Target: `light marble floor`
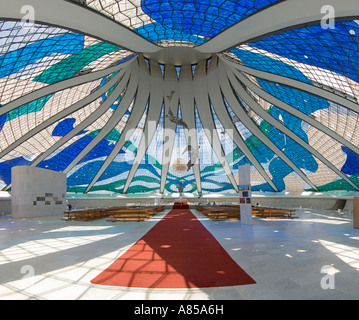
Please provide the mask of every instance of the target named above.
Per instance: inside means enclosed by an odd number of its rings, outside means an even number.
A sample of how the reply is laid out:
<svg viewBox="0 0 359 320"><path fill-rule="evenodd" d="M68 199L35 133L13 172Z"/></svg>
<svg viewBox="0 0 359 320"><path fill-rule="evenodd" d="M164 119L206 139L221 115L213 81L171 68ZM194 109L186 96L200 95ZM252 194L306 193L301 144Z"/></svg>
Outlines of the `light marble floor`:
<svg viewBox="0 0 359 320"><path fill-rule="evenodd" d="M59 217L19 220L12 220L8 216L0 217L0 299L74 299L175 300L231 300L266 299L359 299L359 230L353 229L351 214L313 210L297 210L299 218L294 220L267 220L254 218L254 226L243 226L240 221L211 221L195 210L191 210L209 231L210 231L240 266L257 282L253 285L213 288L191 289L148 289L115 287L95 285L89 282L105 269L126 250L138 240L169 211L166 211L145 222L112 223L104 219L90 222L64 221ZM332 285L335 287L323 289L321 284ZM208 259L215 259L209 255Z"/></svg>

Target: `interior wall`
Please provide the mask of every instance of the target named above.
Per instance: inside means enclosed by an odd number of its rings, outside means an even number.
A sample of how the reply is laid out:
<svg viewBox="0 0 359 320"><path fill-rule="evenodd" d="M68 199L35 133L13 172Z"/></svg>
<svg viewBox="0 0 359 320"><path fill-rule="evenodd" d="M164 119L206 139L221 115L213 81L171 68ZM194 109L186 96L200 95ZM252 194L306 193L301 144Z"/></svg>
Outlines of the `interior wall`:
<svg viewBox="0 0 359 320"><path fill-rule="evenodd" d="M0 216L8 215L11 214L11 199L0 199Z"/></svg>
<svg viewBox="0 0 359 320"><path fill-rule="evenodd" d="M330 210L353 211L353 198L323 197L308 196L298 197L288 197L280 196L276 197L272 196L260 196L252 195L252 205L257 205L269 207L294 208ZM72 205L72 209L100 208L104 208L112 206L132 205L136 204L143 205L153 205L155 202L155 198L130 198L92 198L88 198L67 198L68 203ZM211 197L207 196L200 199L195 197L186 199L190 205L195 205L199 203L204 204L210 203L223 204L235 203L239 204L239 197ZM159 200L162 205L170 205L174 203L176 199L174 198L164 198Z"/></svg>
<svg viewBox="0 0 359 320"><path fill-rule="evenodd" d="M28 218L57 215L62 214L66 209L66 174L40 168L27 166L18 166L12 168L11 204L12 218L17 219L24 218Z"/></svg>

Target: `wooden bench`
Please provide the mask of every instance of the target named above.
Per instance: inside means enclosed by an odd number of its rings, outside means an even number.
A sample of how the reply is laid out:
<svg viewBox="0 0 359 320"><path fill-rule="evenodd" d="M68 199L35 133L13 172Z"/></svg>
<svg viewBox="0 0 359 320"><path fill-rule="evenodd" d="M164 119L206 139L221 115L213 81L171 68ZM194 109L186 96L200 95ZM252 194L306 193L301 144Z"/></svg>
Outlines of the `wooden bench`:
<svg viewBox="0 0 359 320"><path fill-rule="evenodd" d="M227 205L207 206L200 206L196 206L196 209L211 219L216 220L240 219L240 205ZM262 218L271 219L290 219L299 218L295 214L296 210L292 209L273 208L259 207L252 207L252 212L253 216L257 216Z"/></svg>
<svg viewBox="0 0 359 320"><path fill-rule="evenodd" d="M196 206L196 209L212 220L240 220L240 208L233 207L227 206Z"/></svg>
<svg viewBox="0 0 359 320"><path fill-rule="evenodd" d="M117 221L143 221L149 219L152 215L152 214L145 210L138 210L134 211L129 209L130 210L122 210L114 212L110 214L110 218L106 220L109 221L113 222Z"/></svg>
<svg viewBox="0 0 359 320"><path fill-rule="evenodd" d="M142 221L147 219L153 215L157 212L161 211L166 207L162 206L150 206L146 207L132 206L125 206L121 207L114 207L106 208L90 209L70 211L65 211L64 214L66 218L65 220L76 220L89 221L102 218L111 217L110 221Z"/></svg>
<svg viewBox="0 0 359 320"><path fill-rule="evenodd" d="M99 209L89 209L70 211L65 211L64 214L66 216L66 220L79 220L88 221L102 218L108 216L107 209L97 208Z"/></svg>
<svg viewBox="0 0 359 320"><path fill-rule="evenodd" d="M162 206L149 206L147 207L143 207L129 208L127 207L111 209L110 215L110 219L106 220L111 222L120 221L143 221L148 219L154 215L156 213L162 211L166 207Z"/></svg>
<svg viewBox="0 0 359 320"><path fill-rule="evenodd" d="M292 209L271 208L261 207L253 207L252 210L253 215L264 218L269 219L291 219L298 218L295 214L296 210Z"/></svg>

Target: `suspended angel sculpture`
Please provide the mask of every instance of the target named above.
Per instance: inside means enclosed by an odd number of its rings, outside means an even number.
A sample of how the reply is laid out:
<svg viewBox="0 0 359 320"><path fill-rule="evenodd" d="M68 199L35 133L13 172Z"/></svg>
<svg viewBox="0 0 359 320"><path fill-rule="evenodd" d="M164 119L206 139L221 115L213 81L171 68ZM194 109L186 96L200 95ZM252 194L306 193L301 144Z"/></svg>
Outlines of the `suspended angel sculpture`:
<svg viewBox="0 0 359 320"><path fill-rule="evenodd" d="M197 147L199 148L195 148L190 145L188 145L183 152L182 155L186 152L188 151L190 156L190 158L187 164L187 171L189 171L191 167L195 164L196 160L197 159L198 159L199 154L199 150L200 146Z"/></svg>
<svg viewBox="0 0 359 320"><path fill-rule="evenodd" d="M182 126L186 129L188 129L188 125L184 122L182 118L180 118L177 116L175 116L171 110L170 108L169 111L167 115L165 116L170 119L170 121L177 124L178 125Z"/></svg>

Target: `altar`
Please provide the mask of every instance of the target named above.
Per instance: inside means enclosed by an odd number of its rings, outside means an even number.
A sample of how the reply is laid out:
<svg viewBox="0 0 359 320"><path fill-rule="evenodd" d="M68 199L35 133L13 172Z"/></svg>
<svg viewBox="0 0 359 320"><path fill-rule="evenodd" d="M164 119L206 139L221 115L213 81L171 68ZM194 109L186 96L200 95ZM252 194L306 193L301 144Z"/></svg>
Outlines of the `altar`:
<svg viewBox="0 0 359 320"><path fill-rule="evenodd" d="M176 199L175 202L180 203L187 203L187 199L184 199L183 196L183 190L186 188L184 187L180 184L181 185L176 188L179 189L180 196L179 199Z"/></svg>

